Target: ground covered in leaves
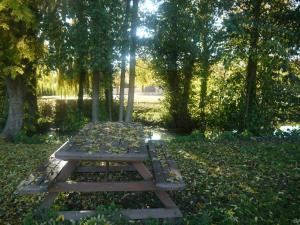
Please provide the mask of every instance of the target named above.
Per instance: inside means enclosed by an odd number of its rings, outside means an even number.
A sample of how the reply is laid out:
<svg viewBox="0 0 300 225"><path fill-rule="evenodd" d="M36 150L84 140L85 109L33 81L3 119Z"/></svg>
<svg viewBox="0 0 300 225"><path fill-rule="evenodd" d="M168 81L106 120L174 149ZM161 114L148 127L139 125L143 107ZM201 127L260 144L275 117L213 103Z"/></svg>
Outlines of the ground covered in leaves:
<svg viewBox="0 0 300 225"><path fill-rule="evenodd" d="M285 141L237 141L219 142L199 141L187 137L175 139L170 142L168 149L173 157L178 163L187 186L184 191L171 194L173 198L184 214L184 219L180 221L177 220L177 224L300 224L300 143ZM39 195L33 197L13 194L20 181L30 174L30 172L44 160L57 148L60 144L13 144L1 141L0 146L0 224L20 224L26 216L37 207L43 196ZM135 193L108 193L88 194L70 193L60 195L53 206L54 210L94 209L102 205L110 205L112 201L120 208L155 207L161 207L160 203L153 194ZM73 179L83 180L80 176L74 174ZM117 180L121 178L122 173L111 179ZM160 224L156 221L150 221L149 224ZM129 176L139 179L134 173ZM62 218L55 219L57 225ZM82 224L94 224L90 223L82 221ZM86 179L93 179L92 175ZM108 207L109 211L114 209Z"/></svg>

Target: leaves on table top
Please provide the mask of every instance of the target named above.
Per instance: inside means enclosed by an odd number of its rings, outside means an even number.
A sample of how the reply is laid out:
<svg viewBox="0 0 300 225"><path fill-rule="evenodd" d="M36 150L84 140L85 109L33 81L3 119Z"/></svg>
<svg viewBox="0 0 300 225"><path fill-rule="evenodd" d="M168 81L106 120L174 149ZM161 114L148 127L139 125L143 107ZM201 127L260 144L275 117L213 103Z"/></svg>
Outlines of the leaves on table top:
<svg viewBox="0 0 300 225"><path fill-rule="evenodd" d="M104 152L116 154L129 153L135 153L139 152L141 147L145 146L145 136L144 127L139 123L110 122L101 122L97 123L89 123L78 132L70 141L71 145L78 149L89 152Z"/></svg>

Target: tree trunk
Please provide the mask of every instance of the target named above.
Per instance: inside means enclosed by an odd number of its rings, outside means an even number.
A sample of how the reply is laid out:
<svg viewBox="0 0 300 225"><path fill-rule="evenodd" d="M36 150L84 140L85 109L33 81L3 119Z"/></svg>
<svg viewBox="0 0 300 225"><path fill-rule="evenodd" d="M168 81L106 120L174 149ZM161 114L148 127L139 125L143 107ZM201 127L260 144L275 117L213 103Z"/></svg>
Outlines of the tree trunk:
<svg viewBox="0 0 300 225"><path fill-rule="evenodd" d="M139 0L133 0L132 11L131 31L131 35L130 54L130 64L129 83L128 103L127 108L126 117L125 121L127 122L131 122L132 121L132 117L134 102L134 98L135 78L135 73L136 59L135 55L136 51L136 33L138 21L138 4Z"/></svg>
<svg viewBox="0 0 300 225"><path fill-rule="evenodd" d="M96 123L97 122L99 121L99 94L100 76L100 72L98 71L94 71L92 78L92 122Z"/></svg>
<svg viewBox="0 0 300 225"><path fill-rule="evenodd" d="M33 70L33 68L32 67L29 75L28 73L28 78L29 78L26 84L25 105L26 103L25 112L25 118L24 125L26 128L26 132L29 136L33 135L36 131L38 123L38 112L37 95L36 91L37 87L37 80L36 75Z"/></svg>
<svg viewBox="0 0 300 225"><path fill-rule="evenodd" d="M245 103L244 124L244 129L251 129L252 113L255 106L256 98L256 88L257 66L257 51L259 36L258 23L260 11L260 1L255 1L253 9L254 18L252 30L251 34L249 54L247 66L246 86L245 89L246 90L245 97Z"/></svg>
<svg viewBox="0 0 300 225"><path fill-rule="evenodd" d="M177 52L172 52L169 56L168 61L170 64L168 65L167 78L168 90L170 99L169 106L169 111L171 115L175 128L177 128L180 126L179 117L179 113L178 113L180 105L179 96L181 96L180 93L179 80L180 80L178 72L178 67L177 62L178 56Z"/></svg>
<svg viewBox="0 0 300 225"><path fill-rule="evenodd" d="M6 86L9 100L9 104L8 117L3 131L2 132L2 136L9 139L15 137L20 131L22 129L24 113L24 91L25 87L24 86L24 81L22 76L18 76L14 79L13 79L9 77L6 78Z"/></svg>
<svg viewBox="0 0 300 225"><path fill-rule="evenodd" d="M109 99L108 106L108 110L109 120L111 121L113 120L112 115L113 98L113 90L112 83L110 83L109 90L109 96L108 94Z"/></svg>
<svg viewBox="0 0 300 225"><path fill-rule="evenodd" d="M201 82L200 101L199 105L200 113L200 131L204 133L206 129L206 119L205 110L206 106L207 90L207 85L209 74L209 66L208 62L206 63L204 63L203 66L201 73Z"/></svg>
<svg viewBox="0 0 300 225"><path fill-rule="evenodd" d="M109 121L112 121L112 98L111 87L109 87L105 89L105 100L106 110L108 114L108 117Z"/></svg>
<svg viewBox="0 0 300 225"><path fill-rule="evenodd" d="M81 119L83 115L84 98L83 100L84 94L84 84L86 75L85 71L81 71L79 74L78 87L78 94L77 105L78 115Z"/></svg>
<svg viewBox="0 0 300 225"><path fill-rule="evenodd" d="M128 22L130 7L130 0L126 0L126 6L125 17L123 27L123 39L122 54L121 59L122 57L121 68L120 87L119 101L120 106L119 107L119 122L122 122L124 119L124 92L125 84L126 64L126 57L128 49L128 31L127 33L128 26Z"/></svg>
<svg viewBox="0 0 300 225"><path fill-rule="evenodd" d="M183 90L180 107L180 115L179 119L181 120L179 128L186 132L186 131L190 131L192 129L191 124L190 116L188 108L190 92L190 88L192 76L193 68L194 64L194 60L193 59L189 59L184 66L184 73Z"/></svg>

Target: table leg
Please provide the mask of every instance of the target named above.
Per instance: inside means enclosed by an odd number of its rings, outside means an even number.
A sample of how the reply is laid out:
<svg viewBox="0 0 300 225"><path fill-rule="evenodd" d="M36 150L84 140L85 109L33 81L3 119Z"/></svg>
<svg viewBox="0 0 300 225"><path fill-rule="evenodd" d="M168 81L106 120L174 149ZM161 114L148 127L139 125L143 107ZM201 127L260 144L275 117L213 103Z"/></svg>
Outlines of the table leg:
<svg viewBox="0 0 300 225"><path fill-rule="evenodd" d="M134 167L143 178L145 180L151 180L153 179L153 175L152 174L149 170L145 165L144 163L140 162L135 162L131 164L134 166Z"/></svg>
<svg viewBox="0 0 300 225"><path fill-rule="evenodd" d="M66 181L70 176L75 169L78 163L77 161L69 161L64 167L60 173L57 177L55 181L55 182L59 182ZM43 208L50 208L54 201L58 195L59 193L50 192L46 194L45 198L41 204L40 207Z"/></svg>
<svg viewBox="0 0 300 225"><path fill-rule="evenodd" d="M174 202L170 197L166 191L155 191L156 196L157 196L166 208L178 208L177 206Z"/></svg>
<svg viewBox="0 0 300 225"><path fill-rule="evenodd" d="M106 163L106 181L110 180L109 179L109 162L108 161L104 163Z"/></svg>
<svg viewBox="0 0 300 225"><path fill-rule="evenodd" d="M170 197L166 191L155 191L156 196L157 196L166 208L178 208L177 206ZM145 165L146 164L139 162L135 162L137 163L132 163L132 164L143 178L145 179L143 180L149 180L153 179L153 175L152 174L149 170Z"/></svg>

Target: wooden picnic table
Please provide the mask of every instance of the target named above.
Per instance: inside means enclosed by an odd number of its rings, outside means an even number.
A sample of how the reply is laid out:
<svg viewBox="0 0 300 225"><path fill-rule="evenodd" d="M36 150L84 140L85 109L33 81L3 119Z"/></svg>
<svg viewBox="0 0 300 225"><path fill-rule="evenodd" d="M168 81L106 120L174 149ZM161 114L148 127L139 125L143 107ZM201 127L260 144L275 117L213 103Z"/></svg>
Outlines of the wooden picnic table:
<svg viewBox="0 0 300 225"><path fill-rule="evenodd" d="M71 141L67 141L50 157L48 161L38 169L39 173L33 174L19 185L19 191L25 193L48 192L41 206L41 207L46 208L50 207L57 196L61 192L114 192L118 191L133 192L154 192L165 208L139 209L126 209L122 210L123 214L131 219L162 218L181 217L182 215L179 209L170 197L166 191L179 190L183 188L183 184L181 176L178 169L172 160L168 159L167 163L170 167L169 172L163 170L159 160L156 156L157 152L154 143L139 142L139 146L135 146L134 151L128 148L126 151L116 152L110 152L106 147L91 151L87 151ZM100 182L79 182L68 180L73 172L86 173L101 173L105 172L107 174L106 179ZM136 171L144 179L136 181L109 181L108 174L117 171ZM80 211L63 211L58 213L64 215L64 219L72 219L77 220L81 218L95 214L94 210L84 210ZM168 182L166 178L168 174L167 173L172 173L180 179L180 183ZM99 166L79 166L85 161L93 162L97 162ZM151 162L150 168L145 165L146 161ZM116 143L119 147L120 142Z"/></svg>

